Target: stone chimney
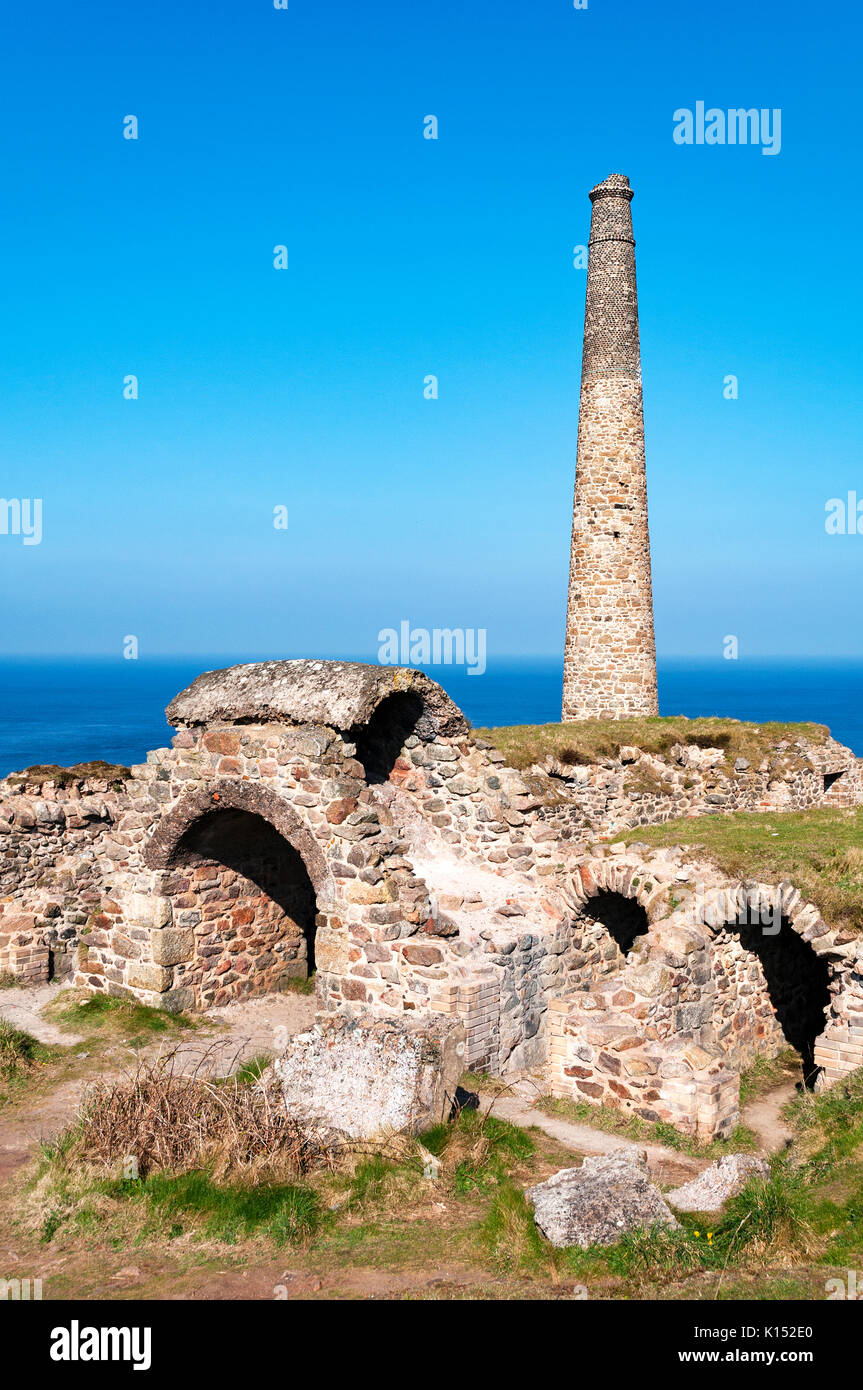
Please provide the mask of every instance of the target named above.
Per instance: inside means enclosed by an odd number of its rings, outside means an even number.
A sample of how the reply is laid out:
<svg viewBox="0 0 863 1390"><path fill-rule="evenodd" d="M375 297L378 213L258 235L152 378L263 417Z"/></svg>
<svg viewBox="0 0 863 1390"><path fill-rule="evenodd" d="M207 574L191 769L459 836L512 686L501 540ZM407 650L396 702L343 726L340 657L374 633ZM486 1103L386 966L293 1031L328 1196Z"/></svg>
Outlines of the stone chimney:
<svg viewBox="0 0 863 1390"><path fill-rule="evenodd" d="M615 173L591 190L592 212L585 313L584 338L563 687L563 721L655 715L658 711L647 500L635 256L630 204L633 195L628 178Z"/></svg>

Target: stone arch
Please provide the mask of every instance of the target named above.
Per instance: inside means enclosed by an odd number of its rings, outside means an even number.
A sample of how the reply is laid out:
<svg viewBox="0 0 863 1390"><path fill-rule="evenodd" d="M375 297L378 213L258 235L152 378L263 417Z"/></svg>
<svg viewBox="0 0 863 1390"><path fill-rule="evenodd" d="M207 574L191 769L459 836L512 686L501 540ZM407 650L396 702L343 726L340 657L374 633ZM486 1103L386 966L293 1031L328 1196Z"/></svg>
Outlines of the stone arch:
<svg viewBox="0 0 863 1390"><path fill-rule="evenodd" d="M282 990L291 978L306 978L315 970L315 937L321 896L330 881L323 856L294 811L274 793L256 784L223 780L188 795L164 817L147 846L144 860L160 874L161 890L171 904L175 930L172 939L183 946L173 954L173 988L199 1008L218 1006L234 998Z"/></svg>
<svg viewBox="0 0 863 1390"><path fill-rule="evenodd" d="M393 692L379 702L367 722L354 728L350 733L357 749L357 758L363 765L367 782L371 785L386 783L408 738L422 728L427 716L422 698L415 690Z"/></svg>
<svg viewBox="0 0 863 1390"><path fill-rule="evenodd" d="M658 884L648 871L635 870L631 862L621 863L612 858L582 860L563 886L562 896L571 914L569 929L584 964L577 973L581 979L581 987L589 987L594 977L607 977L623 967L632 950L640 942L649 948L653 939L651 933L656 921L668 913L668 884Z"/></svg>
<svg viewBox="0 0 863 1390"><path fill-rule="evenodd" d="M601 888L585 902L582 915L604 928L617 947L622 957L628 956L638 938L647 934L649 930L649 922L647 912L636 895L631 896L606 888Z"/></svg>
<svg viewBox="0 0 863 1390"><path fill-rule="evenodd" d="M564 898L577 915L582 913L588 900L604 891L631 899L643 908L649 925L669 914L669 900L670 886L667 882L661 883L651 874L649 866L634 866L631 861L617 862L613 859L591 859L580 862L563 888Z"/></svg>
<svg viewBox="0 0 863 1390"><path fill-rule="evenodd" d="M148 868L162 870L170 868L181 839L200 818L222 809L246 811L268 822L301 857L320 902L331 902L334 896L333 883L323 854L313 835L289 804L275 792L258 783L219 779L206 788L188 794L160 819L144 849L144 863Z"/></svg>
<svg viewBox="0 0 863 1390"><path fill-rule="evenodd" d="M816 1058L817 1044L828 1026L834 996L841 987L844 954L837 947L835 934L790 885L774 886L757 883L707 894L700 917L710 936L714 987L716 991L714 1028L719 1045L741 1066L764 1051L790 1045L800 1056L804 1083L809 1089L817 1083L821 1069ZM731 1011L735 1010L733 1026L729 1027ZM744 983L745 993L737 987Z"/></svg>

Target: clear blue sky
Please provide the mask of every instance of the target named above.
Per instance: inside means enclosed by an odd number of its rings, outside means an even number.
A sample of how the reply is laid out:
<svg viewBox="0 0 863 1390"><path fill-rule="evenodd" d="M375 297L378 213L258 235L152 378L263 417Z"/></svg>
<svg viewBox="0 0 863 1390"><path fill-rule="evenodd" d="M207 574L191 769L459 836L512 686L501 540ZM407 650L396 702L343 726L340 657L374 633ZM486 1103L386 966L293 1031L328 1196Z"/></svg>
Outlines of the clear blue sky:
<svg viewBox="0 0 863 1390"><path fill-rule="evenodd" d="M637 242L657 631L660 653L719 653L724 634L738 635L742 654L863 653L859 598L863 537L825 534L825 501L862 487L859 69L862 24L857 5L735 0L720 6L593 0L580 12L567 0L292 0L286 13L267 0L46 1L6 7L0 33L3 164L0 496L43 498L42 545L0 535L1 653L118 653L125 634L136 634L145 653L353 654L374 651L379 627L486 627L489 656L561 650L571 516L585 275L572 267L571 247L588 239L590 186L614 170L630 175ZM696 104L782 108L782 150L675 145L672 112ZM273 246L289 246L289 270L273 270ZM739 376L739 400L723 400L723 377ZM140 399L123 400L123 378L138 375ZM122 139L125 115L139 117L139 140ZM275 505L289 507L288 532L272 528ZM439 117L439 140L423 139L425 115ZM422 397L427 373L440 380L438 401Z"/></svg>

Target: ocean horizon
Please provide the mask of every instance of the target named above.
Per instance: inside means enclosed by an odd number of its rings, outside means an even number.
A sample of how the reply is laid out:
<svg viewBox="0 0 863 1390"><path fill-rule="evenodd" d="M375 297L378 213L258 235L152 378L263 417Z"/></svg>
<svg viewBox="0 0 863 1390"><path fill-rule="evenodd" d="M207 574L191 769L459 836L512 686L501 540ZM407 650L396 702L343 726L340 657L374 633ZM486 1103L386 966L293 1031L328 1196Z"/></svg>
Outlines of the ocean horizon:
<svg viewBox="0 0 863 1390"><path fill-rule="evenodd" d="M169 656L132 661L113 657L8 657L0 660L0 777L34 764L72 765L97 759L127 765L143 761L148 750L167 745L173 733L163 713L170 699L202 672L263 657L241 656ZM754 721L811 721L827 725L836 739L863 757L863 658L777 657L730 661L721 658L670 656L658 660L660 714L694 717L714 715ZM421 668L444 687L475 727L558 722L560 715L563 663L558 657L528 657L491 660L482 676L454 666Z"/></svg>

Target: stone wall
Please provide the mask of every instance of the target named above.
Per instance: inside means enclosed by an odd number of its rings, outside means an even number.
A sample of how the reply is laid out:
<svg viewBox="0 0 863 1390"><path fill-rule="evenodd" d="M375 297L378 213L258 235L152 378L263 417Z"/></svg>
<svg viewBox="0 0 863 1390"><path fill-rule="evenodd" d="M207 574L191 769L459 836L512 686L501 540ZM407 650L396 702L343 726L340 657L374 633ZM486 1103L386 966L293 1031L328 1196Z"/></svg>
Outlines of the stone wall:
<svg viewBox="0 0 863 1390"><path fill-rule="evenodd" d="M660 851L648 857L613 845L614 852L581 864L566 892L576 918L603 891L637 899L650 919L649 932L636 938L619 971L584 988L561 995L550 1002L549 1084L553 1095L630 1110L644 1119L664 1119L700 1137L729 1133L737 1122L739 1071L757 1057L769 1057L792 1045L801 1057L801 1079L823 1085L859 1065L863 1014L863 942L855 934L829 927L791 884L728 883L711 865L685 866L681 851Z"/></svg>
<svg viewBox="0 0 863 1390"><path fill-rule="evenodd" d="M613 845L589 852L578 809L593 795L624 810L638 756L573 779L576 792L547 771L518 774L492 749L471 738L443 697L410 688L409 673L345 672L335 680L339 721L348 727L287 717L296 693L277 662L258 684L255 667L208 675L202 697L192 685L170 709L179 730L171 744L113 779L33 776L0 784L0 968L37 982L78 954L76 983L167 1009L199 1009L281 986L315 966L319 1017L429 1023L440 1017L464 1028L464 1065L501 1073L547 1065L553 1093L617 1105L680 1124L693 1133L726 1132L734 1122L739 1067L792 1042L812 1075L832 1081L863 1061L863 944L824 923L791 885L732 884L708 865L688 866L679 852ZM761 794L805 802L859 795L859 765L838 744L780 747L764 768L726 767L720 750L677 748L665 768L673 794L684 769L702 781L683 789L692 799L722 794L730 810ZM321 663L300 663L302 687L320 699ZM766 910L779 927L775 938L758 930ZM823 788L844 755L843 777Z"/></svg>
<svg viewBox="0 0 863 1390"><path fill-rule="evenodd" d="M74 970L74 959L80 933L98 909L103 889L100 860L103 844L112 827L122 816L126 769L118 769L116 778L34 773L32 779L13 777L0 782L0 970L9 970L26 983L41 983L52 977L64 978Z"/></svg>
<svg viewBox="0 0 863 1390"><path fill-rule="evenodd" d="M616 833L623 829L701 815L800 810L821 806L835 807L863 805L863 762L830 737L820 744L801 738L779 741L755 767L744 758L731 759L723 749L678 744L665 756L648 754L634 747L623 747L617 758L580 766L548 759L524 777L539 802L538 818L564 840Z"/></svg>

